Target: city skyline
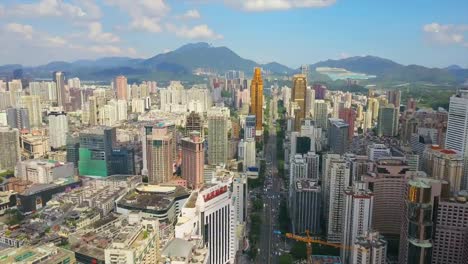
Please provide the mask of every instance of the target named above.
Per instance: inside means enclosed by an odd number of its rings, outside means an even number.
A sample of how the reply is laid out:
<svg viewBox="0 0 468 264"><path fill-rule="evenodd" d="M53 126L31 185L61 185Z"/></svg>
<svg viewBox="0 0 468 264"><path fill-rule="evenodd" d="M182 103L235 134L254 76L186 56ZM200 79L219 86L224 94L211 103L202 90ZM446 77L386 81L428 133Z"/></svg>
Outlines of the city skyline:
<svg viewBox="0 0 468 264"><path fill-rule="evenodd" d="M263 63L275 61L294 68L301 64L353 56L370 55L387 58L403 64L418 64L431 67L444 67L455 64L468 68L468 19L464 14L468 4L457 1L447 1L428 5L419 0L410 3L361 1L359 3L341 0L261 1L131 1L116 0L94 1L62 1L58 0L20 1L5 0L0 5L0 36L11 41L1 43L2 64L20 63L26 65L39 65L54 61L70 61L115 56L146 58L169 51L190 42L206 41L216 46L228 46L244 57ZM251 49L252 44L263 49ZM244 40L249 38L249 46Z"/></svg>

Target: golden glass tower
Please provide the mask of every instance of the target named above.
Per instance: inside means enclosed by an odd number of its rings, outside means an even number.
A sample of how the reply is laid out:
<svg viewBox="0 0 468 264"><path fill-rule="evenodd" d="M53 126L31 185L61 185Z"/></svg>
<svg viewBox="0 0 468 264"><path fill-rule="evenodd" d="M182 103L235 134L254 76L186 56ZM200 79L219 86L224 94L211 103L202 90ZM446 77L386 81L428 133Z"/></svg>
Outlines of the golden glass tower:
<svg viewBox="0 0 468 264"><path fill-rule="evenodd" d="M295 112L295 130L298 131L300 130L301 122L301 120L305 119L306 115L306 91L307 85L306 76L303 74L298 74L293 76L293 87L291 97L292 101L298 106L298 108Z"/></svg>
<svg viewBox="0 0 468 264"><path fill-rule="evenodd" d="M250 113L256 117L256 129L257 133L262 131L263 130L262 126L263 118L263 82L261 74L261 69L259 68L255 68L253 78L251 84L251 88L250 92L251 98L251 104Z"/></svg>

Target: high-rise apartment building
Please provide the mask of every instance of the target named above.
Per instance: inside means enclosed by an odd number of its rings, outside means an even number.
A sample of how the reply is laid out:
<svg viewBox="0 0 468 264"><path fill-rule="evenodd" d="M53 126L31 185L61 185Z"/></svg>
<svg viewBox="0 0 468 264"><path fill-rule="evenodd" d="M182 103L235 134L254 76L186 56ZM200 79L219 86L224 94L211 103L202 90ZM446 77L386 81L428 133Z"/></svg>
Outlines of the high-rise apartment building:
<svg viewBox="0 0 468 264"><path fill-rule="evenodd" d="M20 98L22 94L23 96L23 91L22 80L16 79L9 81L8 84L8 89L10 97L10 100L11 106L16 107L18 107L20 104Z"/></svg>
<svg viewBox="0 0 468 264"><path fill-rule="evenodd" d="M243 162L243 166L244 170L246 170L250 167L256 167L256 147L255 139L250 138L246 140L241 140L239 143L239 156Z"/></svg>
<svg viewBox="0 0 468 264"><path fill-rule="evenodd" d="M445 144L445 148L452 149L456 151L462 155L464 159L464 173L462 183L463 188L468 188L468 90L460 90L457 94L451 97L450 101L448 119L446 137Z"/></svg>
<svg viewBox="0 0 468 264"><path fill-rule="evenodd" d="M261 74L261 68L255 68L253 78L251 84L250 94L251 96L251 102L250 113L256 117L256 135L261 135L263 128L263 123L262 125L263 119L263 82Z"/></svg>
<svg viewBox="0 0 468 264"><path fill-rule="evenodd" d="M250 138L255 139L256 133L256 119L255 115L249 115L245 118L244 137L245 141L246 140Z"/></svg>
<svg viewBox="0 0 468 264"><path fill-rule="evenodd" d="M112 174L111 157L112 153L112 149L116 142L116 128L106 127L103 126L99 127L95 127L80 131L79 138L79 159L78 164L79 174L83 176L106 177Z"/></svg>
<svg viewBox="0 0 468 264"><path fill-rule="evenodd" d="M19 133L18 129L14 128L6 127L0 127L0 144L1 148L0 155L0 170L14 170L17 162L20 161L21 152L20 149L19 137Z"/></svg>
<svg viewBox="0 0 468 264"><path fill-rule="evenodd" d="M182 178L187 180L187 186L193 189L197 189L203 184L204 166L204 141L199 132L193 131L188 137L181 140L182 156L182 164L181 168L182 172Z"/></svg>
<svg viewBox="0 0 468 264"><path fill-rule="evenodd" d="M387 104L387 105L379 108L379 112L377 130L377 135L379 136L383 136L392 137L397 135L398 131L398 109L392 104Z"/></svg>
<svg viewBox="0 0 468 264"><path fill-rule="evenodd" d="M379 232L366 232L363 236L359 236L354 244L353 251L353 260L349 263L358 264L387 264L387 241L381 236Z"/></svg>
<svg viewBox="0 0 468 264"><path fill-rule="evenodd" d="M367 187L366 183L359 181L354 182L352 187L347 187L345 190L345 200L344 221L342 245L346 247L346 249L341 249L341 257L344 263L351 263L354 258L352 250L348 250L348 248L352 248L358 236L364 236L367 231L371 230L373 202L373 194Z"/></svg>
<svg viewBox="0 0 468 264"><path fill-rule="evenodd" d="M30 127L29 118L29 114L28 109L24 108L9 108L6 110L7 116L7 124L12 128L17 128L18 130L22 130L24 129L28 130L32 127Z"/></svg>
<svg viewBox="0 0 468 264"><path fill-rule="evenodd" d="M455 198L443 199L439 202L437 209L437 216L435 225L436 229L433 235L432 252L432 264L446 263L457 264L463 264L468 263L468 205L466 196L459 196Z"/></svg>
<svg viewBox="0 0 468 264"><path fill-rule="evenodd" d="M313 152L309 152L303 156L307 164L307 176L306 178L315 180L319 180L319 171L320 161L320 157L317 153Z"/></svg>
<svg viewBox="0 0 468 264"><path fill-rule="evenodd" d="M63 72L58 71L53 73L53 79L56 84L57 93L56 91L57 98L57 102L58 106L61 106L65 108L66 105L68 101L67 98L67 92L65 86L65 73Z"/></svg>
<svg viewBox="0 0 468 264"><path fill-rule="evenodd" d="M444 149L441 148L436 145L426 148L423 154L423 167L425 172L429 175L435 179L444 180L448 181L450 185L450 189L453 195L457 193L463 188L461 186L463 174L463 166L464 162L463 157L454 150Z"/></svg>
<svg viewBox="0 0 468 264"><path fill-rule="evenodd" d="M324 181L323 179L324 184L323 188L325 193L324 197L325 201L324 209L325 213L324 218L328 219L327 228L327 241L331 243L341 243L344 226L344 211L346 203L345 202L345 194L344 190L350 185L350 163L344 159L340 155L334 154L328 154L324 156Z"/></svg>
<svg viewBox="0 0 468 264"><path fill-rule="evenodd" d="M48 118L49 124L48 123L49 131L49 146L55 149L65 146L68 132L68 121L66 113L60 108L52 108L48 114Z"/></svg>
<svg viewBox="0 0 468 264"><path fill-rule="evenodd" d="M368 183L374 195L373 222L372 227L385 235L399 235L402 220L401 217L401 213L404 208L405 200L405 191L407 180L407 173L410 168L406 161L404 159L396 158L381 158L372 165L373 168L371 172L363 177L364 181Z"/></svg>
<svg viewBox="0 0 468 264"><path fill-rule="evenodd" d="M148 183L153 184L159 184L167 182L170 180L173 174L173 163L174 159L173 146L175 144L172 131L162 123L160 123L153 126L145 126L144 129L143 155L144 169L145 172L143 174L148 176Z"/></svg>
<svg viewBox="0 0 468 264"><path fill-rule="evenodd" d="M208 163L212 165L220 164L221 163L226 164L228 157L228 135L229 109L222 107L214 107L209 110L208 115Z"/></svg>
<svg viewBox="0 0 468 264"><path fill-rule="evenodd" d="M348 130L348 140L350 141L353 139L354 135L355 124L356 118L356 112L354 109L350 108L344 108L339 111L339 118L349 125Z"/></svg>
<svg viewBox="0 0 468 264"><path fill-rule="evenodd" d="M203 121L198 113L192 111L187 117L186 119L185 136L188 137L189 137L192 132L198 132L202 138L203 136L204 138L204 130Z"/></svg>
<svg viewBox="0 0 468 264"><path fill-rule="evenodd" d="M314 117L315 123L318 127L320 127L324 130L328 129L327 128L328 122L328 104L323 100L316 100L315 103Z"/></svg>
<svg viewBox="0 0 468 264"><path fill-rule="evenodd" d="M328 144L331 152L333 153L342 155L347 152L349 147L348 132L349 124L345 123L343 120L334 118L329 118L328 139Z"/></svg>
<svg viewBox="0 0 468 264"><path fill-rule="evenodd" d="M42 126L42 110L40 98L39 96L21 96L20 101L21 108L22 107L28 109L29 124L31 128L38 128Z"/></svg>
<svg viewBox="0 0 468 264"><path fill-rule="evenodd" d="M321 195L321 189L317 180L307 179L299 179L294 181L291 187L292 189L291 215L292 225L292 232L295 234L305 234L307 229L312 234L320 234L321 230L321 208L322 204Z"/></svg>
<svg viewBox="0 0 468 264"><path fill-rule="evenodd" d="M315 90L308 87L306 91L306 104L305 102L306 108L306 114L305 112L306 118L315 116L314 115L315 105Z"/></svg>
<svg viewBox="0 0 468 264"><path fill-rule="evenodd" d="M115 78L114 83L115 88L118 101L119 100L128 100L127 90L128 88L127 78L124 76L120 75Z"/></svg>

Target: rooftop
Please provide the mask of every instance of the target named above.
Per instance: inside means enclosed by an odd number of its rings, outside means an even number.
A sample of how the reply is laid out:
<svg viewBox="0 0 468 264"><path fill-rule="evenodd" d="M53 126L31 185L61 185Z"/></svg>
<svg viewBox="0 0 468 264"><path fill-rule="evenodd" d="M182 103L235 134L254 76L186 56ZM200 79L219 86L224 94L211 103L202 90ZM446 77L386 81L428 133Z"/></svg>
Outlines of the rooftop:
<svg viewBox="0 0 468 264"><path fill-rule="evenodd" d="M136 209L164 210L169 209L175 201L177 199L188 198L190 194L189 190L181 186L160 186L158 187L153 187L147 188L146 190L151 190L148 192L142 192L138 191L139 186L136 189L129 192L121 199L117 203L121 205L132 207ZM139 190L145 190L145 187L144 188Z"/></svg>

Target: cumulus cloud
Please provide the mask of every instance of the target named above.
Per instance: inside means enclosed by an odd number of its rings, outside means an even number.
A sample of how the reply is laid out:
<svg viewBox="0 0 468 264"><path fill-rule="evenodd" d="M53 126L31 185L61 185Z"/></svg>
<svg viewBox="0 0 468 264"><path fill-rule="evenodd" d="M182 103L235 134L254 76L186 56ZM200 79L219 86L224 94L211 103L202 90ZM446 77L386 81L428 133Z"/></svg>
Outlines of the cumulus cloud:
<svg viewBox="0 0 468 264"><path fill-rule="evenodd" d="M159 19L155 18L145 17L147 16L141 16L143 17L138 17L133 20L130 25L130 28L135 30L139 30L146 31L153 33L158 33L162 31L161 25L159 23Z"/></svg>
<svg viewBox="0 0 468 264"><path fill-rule="evenodd" d="M69 3L62 0L41 0L31 3L10 5L3 8L3 14L9 16L17 18L20 17L25 17L29 18L34 17L63 17L73 19L98 19L101 15L100 8L91 0L86 0L76 1L73 3Z"/></svg>
<svg viewBox="0 0 468 264"><path fill-rule="evenodd" d="M30 25L15 23L10 23L6 25L5 25L4 29L8 32L19 34L27 39L32 39L32 38L34 31L33 27Z"/></svg>
<svg viewBox="0 0 468 264"><path fill-rule="evenodd" d="M468 25L462 25L464 24L459 25L447 24L446 25L433 22L434 23L427 24L423 26L423 31L428 38L432 41L442 44L454 44L463 46L468 47L468 41L465 37L468 33Z"/></svg>
<svg viewBox="0 0 468 264"><path fill-rule="evenodd" d="M193 9L191 10L187 10L181 17L181 18L188 19L197 19L201 18L201 16L197 9Z"/></svg>
<svg viewBox="0 0 468 264"><path fill-rule="evenodd" d="M265 11L284 10L299 8L320 8L329 6L334 4L337 0L224 0L225 3L229 5L246 11L255 12Z"/></svg>
<svg viewBox="0 0 468 264"><path fill-rule="evenodd" d="M88 25L89 34L88 32L88 35L89 39L90 39L97 42L114 43L119 42L120 40L121 39L117 36L111 33L107 32L103 32L102 25L100 22L93 22Z"/></svg>
<svg viewBox="0 0 468 264"><path fill-rule="evenodd" d="M205 24L197 25L192 27L182 26L176 26L172 24L167 24L166 26L168 30L169 31L175 33L178 37L190 39L211 39L209 40L221 39L224 37L223 36L215 32Z"/></svg>

